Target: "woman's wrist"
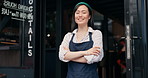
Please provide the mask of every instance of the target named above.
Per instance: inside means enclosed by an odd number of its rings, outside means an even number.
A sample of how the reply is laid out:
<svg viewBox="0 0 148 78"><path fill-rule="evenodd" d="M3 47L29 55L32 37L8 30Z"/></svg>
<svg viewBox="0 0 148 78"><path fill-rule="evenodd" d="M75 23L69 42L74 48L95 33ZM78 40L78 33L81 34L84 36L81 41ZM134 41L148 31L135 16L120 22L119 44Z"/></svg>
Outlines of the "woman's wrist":
<svg viewBox="0 0 148 78"><path fill-rule="evenodd" d="M88 52L86 51L82 51L82 55L84 56L88 55Z"/></svg>

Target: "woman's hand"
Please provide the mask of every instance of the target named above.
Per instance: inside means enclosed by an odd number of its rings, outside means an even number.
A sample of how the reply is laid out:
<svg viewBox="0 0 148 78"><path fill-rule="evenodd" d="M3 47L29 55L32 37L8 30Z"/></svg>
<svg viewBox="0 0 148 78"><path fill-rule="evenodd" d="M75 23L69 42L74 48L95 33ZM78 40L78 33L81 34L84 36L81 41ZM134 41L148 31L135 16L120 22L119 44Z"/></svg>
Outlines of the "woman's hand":
<svg viewBox="0 0 148 78"><path fill-rule="evenodd" d="M100 52L99 48L100 50L100 47L94 47L92 48L91 48L87 50L86 49L86 54L84 55L94 55L98 56Z"/></svg>

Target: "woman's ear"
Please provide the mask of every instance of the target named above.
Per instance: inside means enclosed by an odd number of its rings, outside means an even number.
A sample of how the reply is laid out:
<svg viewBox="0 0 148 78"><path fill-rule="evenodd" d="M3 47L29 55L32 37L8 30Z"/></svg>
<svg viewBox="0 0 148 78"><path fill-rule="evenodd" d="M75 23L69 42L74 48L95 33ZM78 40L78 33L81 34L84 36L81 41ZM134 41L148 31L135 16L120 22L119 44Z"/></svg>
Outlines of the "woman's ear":
<svg viewBox="0 0 148 78"><path fill-rule="evenodd" d="M89 17L90 20L91 16L91 14Z"/></svg>

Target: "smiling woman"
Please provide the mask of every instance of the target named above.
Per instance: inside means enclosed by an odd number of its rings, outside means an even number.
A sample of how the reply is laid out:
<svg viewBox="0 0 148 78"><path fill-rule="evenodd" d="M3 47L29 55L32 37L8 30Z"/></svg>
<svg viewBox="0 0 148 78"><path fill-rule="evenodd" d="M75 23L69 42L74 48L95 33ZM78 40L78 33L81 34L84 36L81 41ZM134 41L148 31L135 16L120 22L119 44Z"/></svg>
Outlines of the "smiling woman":
<svg viewBox="0 0 148 78"><path fill-rule="evenodd" d="M71 33L67 33L64 38L60 46L59 51L59 57L61 61L68 62L68 69L67 78L98 78L97 66L97 62L101 61L104 55L103 52L102 35L101 31L99 30L94 30L93 27L94 26L93 19L93 15L91 7L86 3L84 2L79 2L75 7L73 11L72 20L72 25L74 28L74 29Z"/></svg>

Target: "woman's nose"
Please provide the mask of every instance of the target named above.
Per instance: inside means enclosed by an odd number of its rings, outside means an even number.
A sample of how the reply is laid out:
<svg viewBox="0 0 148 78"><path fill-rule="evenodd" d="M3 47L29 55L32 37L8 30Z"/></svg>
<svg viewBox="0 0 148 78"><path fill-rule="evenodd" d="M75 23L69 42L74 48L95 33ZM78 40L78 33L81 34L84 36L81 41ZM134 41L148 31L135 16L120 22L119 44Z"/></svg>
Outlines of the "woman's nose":
<svg viewBox="0 0 148 78"><path fill-rule="evenodd" d="M82 13L80 13L79 16L82 16Z"/></svg>
<svg viewBox="0 0 148 78"><path fill-rule="evenodd" d="M79 16L82 16L82 13L79 13Z"/></svg>

